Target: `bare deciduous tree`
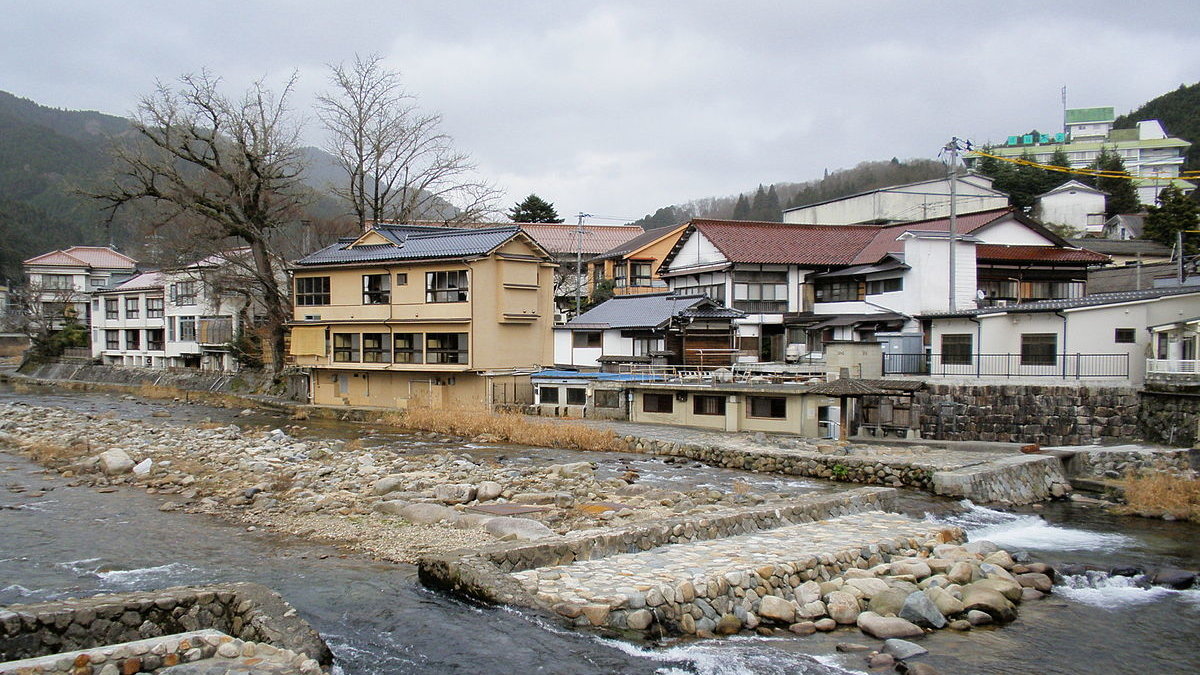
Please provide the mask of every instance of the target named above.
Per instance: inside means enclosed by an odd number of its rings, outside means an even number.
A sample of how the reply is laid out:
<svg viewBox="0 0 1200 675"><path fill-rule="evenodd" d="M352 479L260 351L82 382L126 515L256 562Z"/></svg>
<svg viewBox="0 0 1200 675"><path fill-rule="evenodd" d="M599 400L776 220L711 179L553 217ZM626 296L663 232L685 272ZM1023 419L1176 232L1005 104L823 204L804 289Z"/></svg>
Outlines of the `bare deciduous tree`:
<svg viewBox="0 0 1200 675"><path fill-rule="evenodd" d="M105 202L110 216L128 205L147 202L155 206L155 223L162 226L185 221L200 236L215 242L241 241L250 249L254 290L259 295L266 314L266 330L276 372L282 367L285 324L292 310L287 285L280 282L279 258L272 253L271 236L280 227L295 222L307 198L301 182L302 170L298 126L286 104L295 82L294 74L277 95L259 80L235 100L221 93L219 78L204 72L180 77L178 89L163 83L140 101L134 121L137 142L115 145L116 173L110 187L91 195Z"/></svg>
<svg viewBox="0 0 1200 675"><path fill-rule="evenodd" d="M326 147L347 174L347 182L333 191L349 204L362 229L371 221L399 221L432 220L466 222L492 215L501 192L493 186L472 176L476 168L467 154L454 150L451 137L440 130L441 115L421 113L413 96L403 89L399 73L385 68L379 55L357 57L351 67L340 64L330 66L332 90L318 97L317 111L330 136Z"/></svg>

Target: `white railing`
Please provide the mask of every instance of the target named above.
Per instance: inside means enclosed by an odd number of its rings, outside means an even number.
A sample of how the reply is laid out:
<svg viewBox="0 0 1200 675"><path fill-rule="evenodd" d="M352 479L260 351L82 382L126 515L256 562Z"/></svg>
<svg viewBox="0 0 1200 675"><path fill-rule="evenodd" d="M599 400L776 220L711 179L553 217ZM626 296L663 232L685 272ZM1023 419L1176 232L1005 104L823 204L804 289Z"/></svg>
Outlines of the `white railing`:
<svg viewBox="0 0 1200 675"><path fill-rule="evenodd" d="M1200 360L1168 359L1147 359L1146 364L1146 374L1200 374Z"/></svg>
<svg viewBox="0 0 1200 675"><path fill-rule="evenodd" d="M690 384L713 384L728 383L751 384L779 384L805 382L813 378L822 376L825 370L824 361L801 364L736 364L731 366L621 364L618 369L621 373L641 376L653 381Z"/></svg>

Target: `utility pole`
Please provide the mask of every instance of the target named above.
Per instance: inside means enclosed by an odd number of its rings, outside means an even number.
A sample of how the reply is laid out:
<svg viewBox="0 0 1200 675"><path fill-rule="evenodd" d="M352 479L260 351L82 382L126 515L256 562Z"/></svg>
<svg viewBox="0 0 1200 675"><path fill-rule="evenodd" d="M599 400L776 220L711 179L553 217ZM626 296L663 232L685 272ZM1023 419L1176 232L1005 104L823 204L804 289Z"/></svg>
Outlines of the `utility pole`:
<svg viewBox="0 0 1200 675"><path fill-rule="evenodd" d="M576 232L577 238L575 276L575 317L579 316L581 308L581 298L582 286L580 278L582 271L582 243L584 231L584 219L592 215L581 212L576 215L578 219Z"/></svg>
<svg viewBox="0 0 1200 675"><path fill-rule="evenodd" d="M956 206L957 188L957 163L961 140L956 137L952 138L943 148L943 152L949 155L950 159L948 173L950 184L949 241L949 280L948 307L950 312L956 312L956 230L957 210Z"/></svg>

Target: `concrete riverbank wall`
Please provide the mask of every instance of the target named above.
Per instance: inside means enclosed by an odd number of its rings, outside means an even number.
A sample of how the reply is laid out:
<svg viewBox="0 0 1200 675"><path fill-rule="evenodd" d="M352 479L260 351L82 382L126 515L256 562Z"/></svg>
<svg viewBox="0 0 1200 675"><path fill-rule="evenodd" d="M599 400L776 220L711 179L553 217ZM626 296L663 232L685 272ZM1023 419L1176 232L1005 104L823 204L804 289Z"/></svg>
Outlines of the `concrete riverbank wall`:
<svg viewBox="0 0 1200 675"><path fill-rule="evenodd" d="M98 596L0 608L0 662L37 657L212 628L244 641L262 643L304 654L324 665L331 664L332 654L318 633L280 596L264 586L251 583L232 583L201 587L179 587L153 591Z"/></svg>

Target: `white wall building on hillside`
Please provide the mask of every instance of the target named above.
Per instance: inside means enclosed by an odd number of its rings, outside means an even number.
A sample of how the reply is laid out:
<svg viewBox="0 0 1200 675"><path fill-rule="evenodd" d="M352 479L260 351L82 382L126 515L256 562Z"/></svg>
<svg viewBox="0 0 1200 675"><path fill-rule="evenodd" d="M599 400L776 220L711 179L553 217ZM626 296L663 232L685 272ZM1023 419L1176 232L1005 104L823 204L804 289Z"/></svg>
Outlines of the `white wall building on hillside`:
<svg viewBox="0 0 1200 675"><path fill-rule="evenodd" d="M870 223L887 223L917 221L948 216L950 211L950 178L943 178L881 188L819 203L787 209L783 213L784 223L836 225ZM993 189L991 178L976 174L958 176L956 191L957 213L963 214L1001 208L1008 206L1008 195Z"/></svg>
<svg viewBox="0 0 1200 675"><path fill-rule="evenodd" d="M1031 215L1044 224L1066 226L1072 229L1075 233L1099 235L1103 232L1106 218L1106 193L1076 180L1070 180L1036 197Z"/></svg>
<svg viewBox="0 0 1200 675"><path fill-rule="evenodd" d="M60 328L65 313L70 312L86 327L90 323L90 294L127 280L137 273L136 267L137 261L108 247L75 246L67 249L54 251L31 258L23 262L27 288L36 312L47 321L48 328Z"/></svg>

